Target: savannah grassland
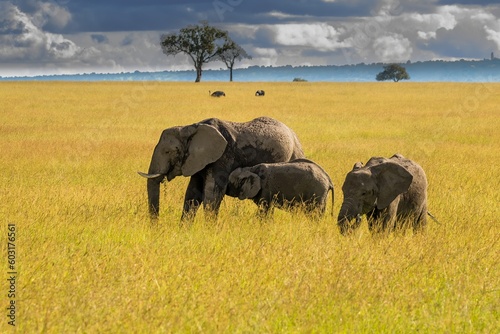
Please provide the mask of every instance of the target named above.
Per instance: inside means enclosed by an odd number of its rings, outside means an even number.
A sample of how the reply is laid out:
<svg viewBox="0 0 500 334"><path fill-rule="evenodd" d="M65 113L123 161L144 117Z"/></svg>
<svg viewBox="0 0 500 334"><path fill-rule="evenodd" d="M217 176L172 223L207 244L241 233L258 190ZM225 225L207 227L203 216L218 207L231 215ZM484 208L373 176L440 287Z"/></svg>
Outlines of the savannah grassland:
<svg viewBox="0 0 500 334"><path fill-rule="evenodd" d="M7 223L17 224L16 330L20 333L163 333L172 332L237 333L380 333L497 333L500 327L500 145L500 84L392 83L36 83L0 83L0 174L1 306L2 312L0 333L11 328L7 324ZM226 197L217 223L206 223L201 209L191 227L178 227L183 197L188 178L178 178L162 187L160 222L152 227L147 214L146 182L135 171L147 171L152 151L162 130L173 125L186 125L211 117L244 122L264 114L279 119L296 131L308 157L324 167L335 183L335 205L322 220L314 221L299 213L290 214L276 209L273 221L261 222L255 218L254 203ZM440 221L440 225L430 220L425 234L399 233L383 236L371 236L365 224L351 237L341 237L335 222L342 200L341 188L345 175L357 161L365 162L372 156L389 156L398 152L420 163L429 179L429 209ZM209 98L208 90L225 90L226 98ZM256 98L253 92L264 88L267 96Z"/></svg>

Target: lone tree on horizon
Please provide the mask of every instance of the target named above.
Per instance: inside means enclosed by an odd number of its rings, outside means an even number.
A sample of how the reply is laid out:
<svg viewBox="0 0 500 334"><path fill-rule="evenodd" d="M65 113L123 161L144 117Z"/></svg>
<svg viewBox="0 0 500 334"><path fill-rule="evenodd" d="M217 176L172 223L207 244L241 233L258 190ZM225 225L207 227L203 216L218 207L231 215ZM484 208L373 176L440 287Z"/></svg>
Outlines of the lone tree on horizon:
<svg viewBox="0 0 500 334"><path fill-rule="evenodd" d="M377 74L376 79L377 81L381 81L392 80L395 82L397 82L401 80L408 80L411 78L410 77L406 70L403 66L396 64L390 64L383 67L385 70Z"/></svg>
<svg viewBox="0 0 500 334"><path fill-rule="evenodd" d="M164 54L168 56L183 53L187 54L193 61L196 72L196 78L195 82L200 82L202 75L202 68L204 64L214 60L219 60L220 55L234 47L235 43L229 38L228 32L222 30L212 26L208 25L208 22L201 22L201 25L190 25L181 29L178 34L165 34L161 36L161 46Z"/></svg>
<svg viewBox="0 0 500 334"><path fill-rule="evenodd" d="M243 48L233 41L230 41L230 47L219 55L219 59L225 63L227 67L230 71L230 82L234 81L233 80L233 68L236 60L240 61L244 58L250 59L252 58Z"/></svg>

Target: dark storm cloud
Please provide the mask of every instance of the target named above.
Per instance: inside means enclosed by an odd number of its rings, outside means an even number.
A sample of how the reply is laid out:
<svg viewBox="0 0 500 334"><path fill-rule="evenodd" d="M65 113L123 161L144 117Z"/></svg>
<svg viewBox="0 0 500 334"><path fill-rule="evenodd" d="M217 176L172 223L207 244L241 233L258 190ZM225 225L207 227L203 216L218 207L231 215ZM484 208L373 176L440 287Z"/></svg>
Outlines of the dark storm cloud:
<svg viewBox="0 0 500 334"><path fill-rule="evenodd" d="M373 1L365 0L351 1L329 2L319 0L309 1L293 1L285 0L273 1L259 0L255 1L247 0L170 1L155 1L151 0L143 1L95 1L71 0L65 5L72 14L73 21L67 28L67 32L143 31L148 30L167 30L178 29L189 24L195 24L202 20L207 20L214 25L234 23L243 24L269 24L290 21L306 21L314 18L320 20L335 17L367 16L374 8Z"/></svg>
<svg viewBox="0 0 500 334"><path fill-rule="evenodd" d="M95 32L130 31L144 31L175 30L190 24L195 24L202 20L207 20L214 25L227 24L274 24L288 22L326 21L343 19L351 17L364 17L369 16L378 11L384 5L384 1L362 0L343 0L333 1L317 0L301 1L279 0L274 1L264 0L205 0L191 1L171 0L167 1L155 0L121 0L104 1L100 0L57 0L51 1L29 0L17 0L16 4L23 12L33 13L39 10L42 3L53 11L60 7L68 10L71 14L71 21L67 24L59 24L54 20L46 20L44 27L46 31L60 33ZM498 4L498 1L448 0L425 0L421 1L405 0L397 0L392 2L395 11L400 11L425 13L434 11L436 5L468 5L481 6Z"/></svg>
<svg viewBox="0 0 500 334"><path fill-rule="evenodd" d="M123 46L127 46L132 45L134 41L133 36L129 35L127 36L121 41L120 45Z"/></svg>
<svg viewBox="0 0 500 334"><path fill-rule="evenodd" d="M240 1L240 5L236 5L231 9L225 11L223 18L236 23L262 23L263 20L268 24L270 18L267 14L274 13L283 15L277 16L276 21L284 20L288 19L295 20L302 18L315 18L319 20L323 18L362 16L369 15L373 7L373 1L362 0L354 1L327 2L318 0L314 1L289 1L285 0L273 1L250 1Z"/></svg>
<svg viewBox="0 0 500 334"><path fill-rule="evenodd" d="M130 1L120 2L116 1L96 2L79 1L73 0L68 5L69 10L73 13L73 23L67 28L74 32L90 32L129 31L164 30L177 29L191 23L197 23L201 18L198 13L211 7L207 4L194 4L198 7L194 10L187 4L180 4L160 2L156 1L137 2L133 5Z"/></svg>
<svg viewBox="0 0 500 334"><path fill-rule="evenodd" d="M91 39L97 43L101 44L102 43L108 43L109 41L109 40L106 35L100 34L91 34Z"/></svg>
<svg viewBox="0 0 500 334"><path fill-rule="evenodd" d="M23 33L26 29L25 25L23 22L10 20L10 18L5 16L4 17L0 17L0 35L18 35Z"/></svg>

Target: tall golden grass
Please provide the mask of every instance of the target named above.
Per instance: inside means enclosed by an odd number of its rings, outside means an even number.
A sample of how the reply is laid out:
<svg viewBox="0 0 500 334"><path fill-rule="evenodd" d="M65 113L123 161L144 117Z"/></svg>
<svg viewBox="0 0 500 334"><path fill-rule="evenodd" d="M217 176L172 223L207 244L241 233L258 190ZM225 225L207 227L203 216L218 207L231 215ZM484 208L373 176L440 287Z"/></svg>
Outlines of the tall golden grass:
<svg viewBox="0 0 500 334"><path fill-rule="evenodd" d="M0 129L1 245L7 244L7 223L17 224L17 330L21 333L45 332L50 333L281 332L420 333L495 333L500 327L499 209L500 195L500 84L410 83L49 83L0 83ZM262 222L255 218L255 204L226 197L217 223L206 223L201 209L190 229L178 227L187 179L180 177L165 185L162 192L160 222L151 227L147 212L145 182L135 171L147 169L153 149L163 128L189 124L211 117L243 122L262 115L277 118L296 130L307 156L324 167L335 183L335 204L320 221L310 221L305 215L276 210L272 221ZM398 233L380 237L370 235L365 224L353 237L341 237L335 222L342 199L341 188L345 175L357 161L365 162L372 156L389 156L398 152L420 163L429 179L429 208L442 224L430 221L425 234ZM3 245L1 305L4 311L0 331L7 331L7 256ZM208 90L225 90L226 98L209 98ZM256 89L265 89L266 97L254 97Z"/></svg>

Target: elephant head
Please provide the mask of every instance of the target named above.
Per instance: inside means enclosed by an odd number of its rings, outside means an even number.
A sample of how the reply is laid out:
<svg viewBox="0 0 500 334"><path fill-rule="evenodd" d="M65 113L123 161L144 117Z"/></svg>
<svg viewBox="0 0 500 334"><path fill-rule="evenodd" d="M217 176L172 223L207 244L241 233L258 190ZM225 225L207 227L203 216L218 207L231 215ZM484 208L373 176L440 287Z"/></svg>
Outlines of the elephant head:
<svg viewBox="0 0 500 334"><path fill-rule="evenodd" d="M338 225L342 234L346 234L359 227L361 220L361 216L375 210L382 210L386 208L401 194L407 191L411 184L413 177L406 168L394 162L385 159L376 165L363 167L362 163L359 162L355 164L351 172L348 173L342 188L344 199L338 217ZM350 223L355 219L355 223Z"/></svg>
<svg viewBox="0 0 500 334"><path fill-rule="evenodd" d="M237 197L241 200L246 199L250 199L255 197L261 189L261 181L259 175L250 171L248 168L236 168L229 176L228 195L232 196Z"/></svg>
<svg viewBox="0 0 500 334"><path fill-rule="evenodd" d="M177 176L191 176L200 171L207 165L216 161L223 155L227 145L227 141L215 127L206 124L199 123L183 127L174 127L164 130L157 145L154 150L151 160L148 173L139 172L140 175L148 179L147 184L149 210L152 217L157 218L159 211L159 192L160 184L165 178L170 181Z"/></svg>

